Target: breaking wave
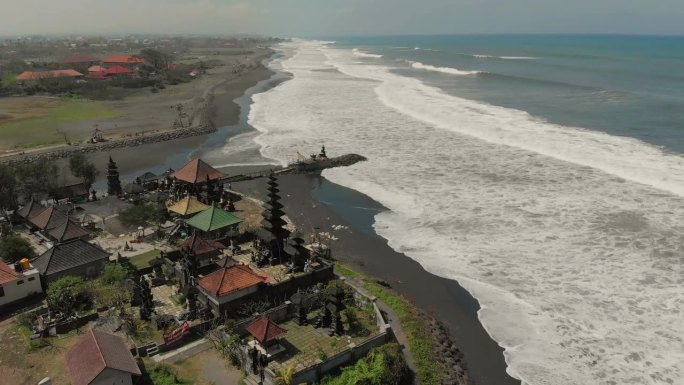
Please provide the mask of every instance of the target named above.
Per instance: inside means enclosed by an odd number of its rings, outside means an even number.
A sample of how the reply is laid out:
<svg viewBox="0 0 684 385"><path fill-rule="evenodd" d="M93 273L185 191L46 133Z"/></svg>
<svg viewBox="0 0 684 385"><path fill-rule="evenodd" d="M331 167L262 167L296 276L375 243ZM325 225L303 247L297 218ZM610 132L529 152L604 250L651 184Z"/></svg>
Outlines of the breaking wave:
<svg viewBox="0 0 684 385"><path fill-rule="evenodd" d="M383 56L384 55L374 54L373 54L361 51L358 49L354 48L352 51L355 56L369 58L382 58Z"/></svg>
<svg viewBox="0 0 684 385"><path fill-rule="evenodd" d="M411 66L412 68L422 70L442 73L454 75L474 75L482 73L481 71L465 71L454 68L448 67L438 67L426 64L419 62L411 61L407 61Z"/></svg>

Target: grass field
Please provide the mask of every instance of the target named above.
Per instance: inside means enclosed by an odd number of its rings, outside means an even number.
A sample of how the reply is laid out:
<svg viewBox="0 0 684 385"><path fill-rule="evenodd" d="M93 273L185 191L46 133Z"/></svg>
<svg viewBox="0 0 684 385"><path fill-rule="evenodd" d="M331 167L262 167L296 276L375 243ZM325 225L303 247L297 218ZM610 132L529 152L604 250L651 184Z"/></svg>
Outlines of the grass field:
<svg viewBox="0 0 684 385"><path fill-rule="evenodd" d="M148 262L157 257L161 254L160 250L150 250L150 251L133 256L129 258L131 263L139 269L150 267Z"/></svg>
<svg viewBox="0 0 684 385"><path fill-rule="evenodd" d="M106 107L103 103L80 99L36 97L10 97L8 98L0 98L0 149L21 148L27 148L52 144L64 143L64 136L60 131L60 126L66 123L92 119L105 119L117 116L117 112ZM73 142L87 139L87 137L68 137L69 141Z"/></svg>

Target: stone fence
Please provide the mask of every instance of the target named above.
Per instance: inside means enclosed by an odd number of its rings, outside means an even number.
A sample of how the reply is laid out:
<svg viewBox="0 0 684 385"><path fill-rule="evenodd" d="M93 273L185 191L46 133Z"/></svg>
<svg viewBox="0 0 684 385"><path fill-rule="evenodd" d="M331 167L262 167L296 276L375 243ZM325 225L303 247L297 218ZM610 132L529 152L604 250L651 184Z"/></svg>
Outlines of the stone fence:
<svg viewBox="0 0 684 385"><path fill-rule="evenodd" d="M75 154L83 154L104 151L108 151L119 148L132 147L147 144L173 140L212 133L217 130L214 124L210 121L206 121L194 127L182 128L164 132L103 142L81 145L75 145L50 151L12 156L8 156L4 158L0 158L0 164L14 165L17 164L29 163L40 160L53 160L70 157Z"/></svg>

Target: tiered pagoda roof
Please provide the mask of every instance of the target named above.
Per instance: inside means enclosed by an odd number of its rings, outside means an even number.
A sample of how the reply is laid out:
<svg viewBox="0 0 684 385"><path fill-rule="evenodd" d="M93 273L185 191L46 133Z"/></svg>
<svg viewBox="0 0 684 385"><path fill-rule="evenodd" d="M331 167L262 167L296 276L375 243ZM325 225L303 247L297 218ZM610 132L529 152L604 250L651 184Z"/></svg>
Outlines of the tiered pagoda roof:
<svg viewBox="0 0 684 385"><path fill-rule="evenodd" d="M279 194L278 183L276 177L272 174L271 174L267 183L268 185L268 200L264 206L264 210L262 214L263 219L261 223L263 227L273 235L277 239L281 241L289 236L290 232L284 226L288 223L282 218L285 214L282 210L283 206L280 202L281 198Z"/></svg>

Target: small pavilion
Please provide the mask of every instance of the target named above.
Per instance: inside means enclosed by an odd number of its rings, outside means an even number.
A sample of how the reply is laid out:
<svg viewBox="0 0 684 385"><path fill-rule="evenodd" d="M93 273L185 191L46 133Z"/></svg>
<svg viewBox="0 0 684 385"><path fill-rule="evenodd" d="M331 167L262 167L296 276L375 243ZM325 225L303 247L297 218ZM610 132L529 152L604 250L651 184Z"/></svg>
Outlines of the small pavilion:
<svg viewBox="0 0 684 385"><path fill-rule="evenodd" d="M206 234L221 235L219 234L222 230L226 232L236 227L243 220L233 214L212 205L211 207L197 214L185 221L190 226ZM219 236L213 238L221 238Z"/></svg>
<svg viewBox="0 0 684 385"><path fill-rule="evenodd" d="M167 207L168 210L181 216L182 217L187 218L188 216L196 214L208 209L211 207L198 201L196 198L188 196L189 197L184 198L179 201L174 203Z"/></svg>
<svg viewBox="0 0 684 385"><path fill-rule="evenodd" d="M280 338L288 331L277 324L264 315L255 320L246 327L246 331L250 333L255 339L251 345L259 350L262 354L266 354L268 358L270 358L286 349L280 344Z"/></svg>
<svg viewBox="0 0 684 385"><path fill-rule="evenodd" d="M172 173L171 177L183 182L195 185L205 183L208 181L215 181L226 177L227 175L217 170L202 160L198 158L192 160L176 172Z"/></svg>

